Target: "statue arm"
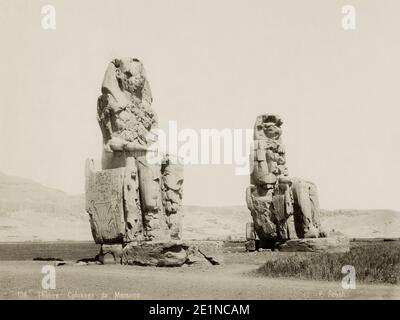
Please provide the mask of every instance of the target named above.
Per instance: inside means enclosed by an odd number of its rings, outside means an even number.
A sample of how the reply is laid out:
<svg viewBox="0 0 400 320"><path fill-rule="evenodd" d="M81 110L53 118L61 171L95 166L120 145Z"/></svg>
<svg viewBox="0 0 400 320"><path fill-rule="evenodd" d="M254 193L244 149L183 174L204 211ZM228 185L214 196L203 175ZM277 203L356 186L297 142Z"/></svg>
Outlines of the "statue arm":
<svg viewBox="0 0 400 320"><path fill-rule="evenodd" d="M103 143L106 144L111 139L112 133L111 121L110 117L110 113L107 107L107 98L103 95L98 98L97 107L97 120L99 124L102 133L103 139Z"/></svg>
<svg viewBox="0 0 400 320"><path fill-rule="evenodd" d="M98 100L98 112L97 117L102 133L103 137L103 141L105 149L109 152L122 151L137 151L135 150L145 151L143 147L137 143L127 141L123 139L117 137L113 137L112 122L112 115L118 117L118 112L127 106L123 106L116 101L112 95L108 93L104 93Z"/></svg>
<svg viewBox="0 0 400 320"><path fill-rule="evenodd" d="M150 151L154 151L154 150L146 146L140 144L140 143L128 141L117 137L114 137L109 140L108 145L111 151L126 151L130 152L139 151L143 151L147 152Z"/></svg>

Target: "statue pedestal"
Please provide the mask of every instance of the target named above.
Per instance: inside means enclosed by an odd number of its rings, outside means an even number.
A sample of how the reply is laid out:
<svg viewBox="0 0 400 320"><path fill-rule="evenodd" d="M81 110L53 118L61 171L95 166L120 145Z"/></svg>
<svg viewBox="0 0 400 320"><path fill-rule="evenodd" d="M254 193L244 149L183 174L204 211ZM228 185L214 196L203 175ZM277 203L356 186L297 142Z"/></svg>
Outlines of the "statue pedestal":
<svg viewBox="0 0 400 320"><path fill-rule="evenodd" d="M122 244L110 244L112 245L103 244L101 247L98 260L101 264L121 264L122 254L123 256L123 248Z"/></svg>
<svg viewBox="0 0 400 320"><path fill-rule="evenodd" d="M101 170L99 165L95 161L88 159L86 165L86 210L89 214L92 233L95 242L102 245L99 255L99 261L104 264L120 264L158 266L182 266L188 259L187 246L180 241L181 231L181 214L179 210L181 198L181 188L183 180L182 165L166 162L161 165L147 165L143 157L131 158L125 167Z"/></svg>
<svg viewBox="0 0 400 320"><path fill-rule="evenodd" d="M125 172L125 168L120 168L105 170L97 170L94 160L87 160L86 165L86 210L89 215L92 234L96 243L101 244L106 243L110 244L117 243L122 243L126 232L125 228L124 207L123 201L124 199L123 191Z"/></svg>
<svg viewBox="0 0 400 320"><path fill-rule="evenodd" d="M123 249L122 264L132 265L155 266L161 266L172 267L184 265L188 257L187 252L188 247L178 240L178 241L170 240L172 241L145 241L137 243L132 242L127 244Z"/></svg>

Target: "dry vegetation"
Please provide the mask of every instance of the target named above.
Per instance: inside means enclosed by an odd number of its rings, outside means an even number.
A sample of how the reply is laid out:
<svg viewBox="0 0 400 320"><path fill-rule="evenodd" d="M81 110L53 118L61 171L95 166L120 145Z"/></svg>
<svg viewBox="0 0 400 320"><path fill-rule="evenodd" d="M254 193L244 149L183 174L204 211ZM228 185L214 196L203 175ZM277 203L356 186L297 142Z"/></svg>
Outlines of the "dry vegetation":
<svg viewBox="0 0 400 320"><path fill-rule="evenodd" d="M293 277L305 279L319 280L340 281L344 276L341 272L342 266L347 265L351 265L355 267L357 281L368 283L381 283L400 284L400 245L398 241L382 241L380 242L367 242L352 248L349 253L323 253L319 254L315 253L294 253L286 257L267 261L264 265L257 270L257 274L274 277Z"/></svg>

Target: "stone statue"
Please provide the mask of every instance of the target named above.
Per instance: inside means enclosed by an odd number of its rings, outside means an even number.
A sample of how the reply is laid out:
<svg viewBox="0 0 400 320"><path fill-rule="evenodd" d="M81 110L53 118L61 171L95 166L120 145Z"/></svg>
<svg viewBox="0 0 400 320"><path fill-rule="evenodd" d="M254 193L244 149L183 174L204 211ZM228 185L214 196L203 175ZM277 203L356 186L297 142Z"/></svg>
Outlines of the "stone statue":
<svg viewBox="0 0 400 320"><path fill-rule="evenodd" d="M327 237L325 233L321 228L317 188L313 183L298 179L289 177L286 165L285 150L281 140L282 131L281 127L283 123L279 115L265 114L257 117L254 129L254 141L250 157L252 167L251 184L246 191L246 197L247 205L251 213L254 225L254 229L260 240L275 241L285 241L290 239Z"/></svg>
<svg viewBox="0 0 400 320"><path fill-rule="evenodd" d="M102 169L109 169L121 167L126 165L126 158L136 151L147 151L147 147L151 141L149 141L151 129L157 127L157 122L156 115L151 107L152 97L149 84L146 78L144 67L140 61L132 58L126 59L116 59L110 63L105 74L102 86L102 94L98 99L98 105L97 112L98 120L103 136L103 146Z"/></svg>
<svg viewBox="0 0 400 320"><path fill-rule="evenodd" d="M181 215L180 210L182 198L183 168L177 158L166 154L158 164L148 160L149 153L157 153L153 146L157 139L154 130L157 126L157 116L151 107L152 95L143 65L138 59L132 58L114 59L107 68L102 85L102 93L97 102L97 118L103 137L103 151L100 169L93 160L87 160L86 171L86 209L89 214L93 237L97 244L117 244L117 252L143 254L143 248L152 248L151 243L157 243L157 248L164 248L160 243L168 243L167 247L174 247L173 252L169 254L168 264L164 258L152 260L156 265L184 264L184 251L177 242L181 237ZM124 260L133 262L131 255ZM174 260L174 253L180 259Z"/></svg>

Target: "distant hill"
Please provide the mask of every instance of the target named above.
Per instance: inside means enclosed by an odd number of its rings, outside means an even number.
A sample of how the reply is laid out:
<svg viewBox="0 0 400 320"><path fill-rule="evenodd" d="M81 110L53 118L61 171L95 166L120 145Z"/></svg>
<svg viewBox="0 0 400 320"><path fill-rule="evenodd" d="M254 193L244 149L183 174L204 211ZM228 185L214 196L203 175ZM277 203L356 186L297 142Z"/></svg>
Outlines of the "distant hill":
<svg viewBox="0 0 400 320"><path fill-rule="evenodd" d="M28 179L6 175L0 172L0 241L21 241L44 240L52 241L55 240L90 240L91 237L88 219L84 209L84 195L72 196L62 191L46 187L38 183Z"/></svg>
<svg viewBox="0 0 400 320"><path fill-rule="evenodd" d="M342 234L350 237L363 238L396 238L400 237L400 212L389 210L359 210L350 209L346 210L336 210L332 211L322 210L321 215L321 223L325 229L333 234ZM250 211L244 206L220 207L204 207L184 206L184 230L185 238L194 239L199 237L212 239L217 238L225 238L229 236L234 239L244 237L246 222L251 221Z"/></svg>
<svg viewBox="0 0 400 320"><path fill-rule="evenodd" d="M84 209L84 195L73 196L59 190L46 187L38 183L28 179L18 177L10 176L0 172L0 217L1 217L13 212L26 210L30 211L50 213L56 215L79 217Z"/></svg>
<svg viewBox="0 0 400 320"><path fill-rule="evenodd" d="M38 183L28 179L10 176L0 172L0 241L44 241L67 240L92 240L87 214L85 210L84 195L70 195L62 191L46 187ZM184 217L183 224L185 239L237 239L245 237L245 223L252 220L250 214L245 206L205 207L200 206L183 206ZM333 230L351 237L400 237L400 213L392 210L335 210L335 211L322 211L322 223L327 230Z"/></svg>
<svg viewBox="0 0 400 320"><path fill-rule="evenodd" d="M212 239L225 239L229 237L236 239L245 237L245 230L246 222L251 221L250 213L246 207L242 206L207 207L205 206L183 206L183 212L184 216L183 221L183 231L186 239L203 239L207 238Z"/></svg>

